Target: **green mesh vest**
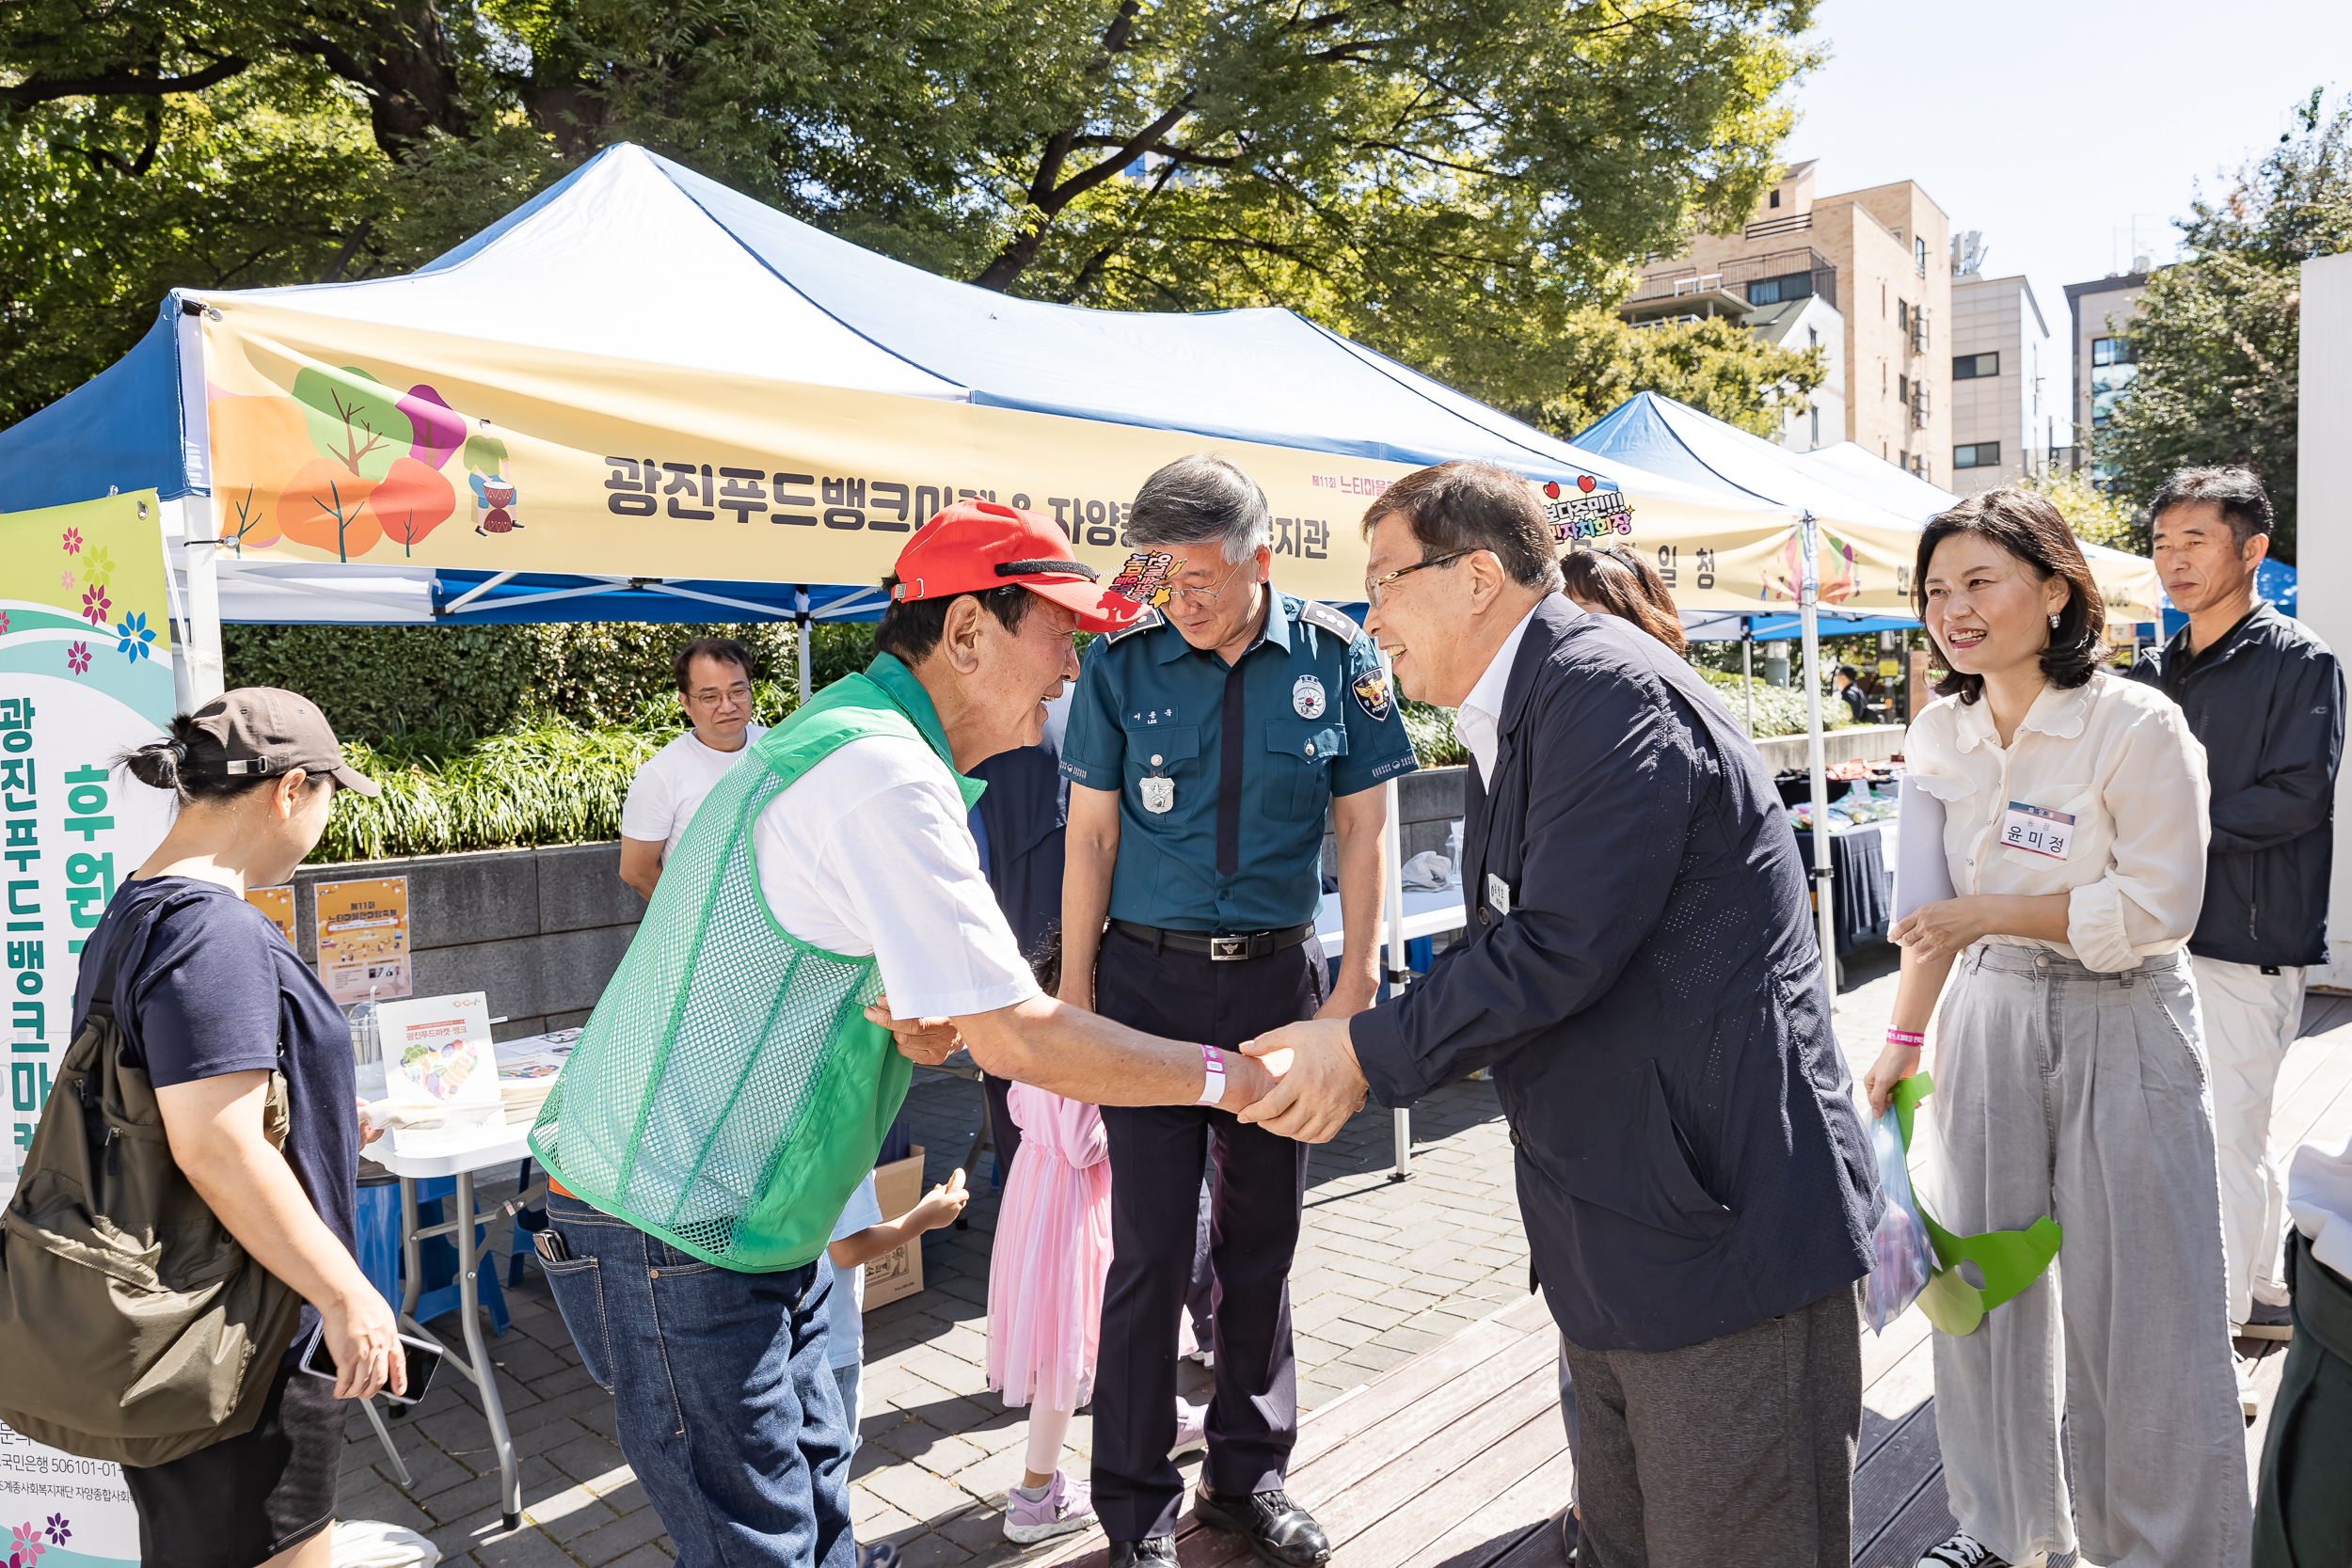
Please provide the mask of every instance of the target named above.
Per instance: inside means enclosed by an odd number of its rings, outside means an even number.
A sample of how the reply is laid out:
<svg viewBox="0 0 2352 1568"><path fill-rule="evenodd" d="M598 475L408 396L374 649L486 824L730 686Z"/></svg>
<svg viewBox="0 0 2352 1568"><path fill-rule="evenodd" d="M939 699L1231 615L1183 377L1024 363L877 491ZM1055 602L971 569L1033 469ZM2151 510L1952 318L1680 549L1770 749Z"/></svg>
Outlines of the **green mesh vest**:
<svg viewBox="0 0 2352 1568"><path fill-rule="evenodd" d="M882 990L875 958L832 954L791 937L774 919L760 890L752 832L759 812L811 768L849 740L883 734L920 739L939 757L970 808L986 786L955 774L930 697L898 659L882 654L865 673L836 682L760 739L706 797L664 869L644 919L545 1103L529 1140L533 1152L566 1191L702 1259L742 1273L792 1269L815 1259L876 1153L911 1082L911 1065L862 1011Z"/></svg>

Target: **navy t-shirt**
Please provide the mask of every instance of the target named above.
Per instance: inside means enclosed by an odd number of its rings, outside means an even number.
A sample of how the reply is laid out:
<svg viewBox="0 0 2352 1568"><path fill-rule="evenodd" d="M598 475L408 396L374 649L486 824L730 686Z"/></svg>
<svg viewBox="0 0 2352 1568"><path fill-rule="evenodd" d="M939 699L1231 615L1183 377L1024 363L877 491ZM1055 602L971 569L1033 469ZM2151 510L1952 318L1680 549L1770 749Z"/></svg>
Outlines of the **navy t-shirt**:
<svg viewBox="0 0 2352 1568"><path fill-rule="evenodd" d="M74 1014L77 1034L108 953L125 942L115 980L116 1016L125 1031L130 1065L143 1066L156 1088L246 1070L282 1070L287 1082L291 1126L283 1153L327 1228L356 1252L356 1178L361 1144L356 1111L355 1072L348 1024L322 984L262 912L219 884L181 876L124 881L81 954ZM141 942L136 910L152 893L162 895L162 909ZM302 1347L318 1317L307 1304L291 1354Z"/></svg>

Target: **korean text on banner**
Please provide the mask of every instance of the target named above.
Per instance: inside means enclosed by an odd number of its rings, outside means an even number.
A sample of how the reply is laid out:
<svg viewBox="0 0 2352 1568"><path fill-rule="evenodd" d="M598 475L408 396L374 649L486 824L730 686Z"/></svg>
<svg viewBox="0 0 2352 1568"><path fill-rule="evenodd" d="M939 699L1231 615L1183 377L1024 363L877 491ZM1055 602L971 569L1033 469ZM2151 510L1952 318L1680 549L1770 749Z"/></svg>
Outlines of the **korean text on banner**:
<svg viewBox="0 0 2352 1568"><path fill-rule="evenodd" d="M152 491L0 516L0 880L6 880L5 960L9 1137L0 1166L0 1198L12 1187L17 1160L38 1122L70 1036L79 955L110 898L160 842L169 823L169 799L112 767L117 753L155 738L175 709L158 502ZM118 1465L65 1455L0 1426L0 1519L16 1528L24 1554L70 1568L138 1560L138 1522Z"/></svg>
<svg viewBox="0 0 2352 1568"><path fill-rule="evenodd" d="M314 883L314 905L318 974L337 1005L407 997L413 989L408 952L408 883L405 877Z"/></svg>

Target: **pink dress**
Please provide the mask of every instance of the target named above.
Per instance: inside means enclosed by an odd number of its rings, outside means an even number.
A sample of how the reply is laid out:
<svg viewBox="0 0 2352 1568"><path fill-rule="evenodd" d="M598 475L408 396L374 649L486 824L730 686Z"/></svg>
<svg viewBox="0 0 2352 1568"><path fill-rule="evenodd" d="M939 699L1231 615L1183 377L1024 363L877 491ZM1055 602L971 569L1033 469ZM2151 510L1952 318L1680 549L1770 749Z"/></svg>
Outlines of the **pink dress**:
<svg viewBox="0 0 2352 1568"><path fill-rule="evenodd" d="M996 1225L989 1288L988 1378L1008 1404L1073 1411L1090 1400L1098 1350L1104 1286L1112 1251L1106 1134L1097 1108L1017 1083L1010 1085L1008 1102L1023 1137L1003 1191Z"/></svg>

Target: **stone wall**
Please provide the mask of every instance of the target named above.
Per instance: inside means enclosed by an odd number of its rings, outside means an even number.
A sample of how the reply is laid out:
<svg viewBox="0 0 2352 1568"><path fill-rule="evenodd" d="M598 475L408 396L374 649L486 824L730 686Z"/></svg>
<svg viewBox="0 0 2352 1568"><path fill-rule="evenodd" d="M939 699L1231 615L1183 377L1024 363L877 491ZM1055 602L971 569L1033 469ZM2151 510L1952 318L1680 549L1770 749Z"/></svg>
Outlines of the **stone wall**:
<svg viewBox="0 0 2352 1568"><path fill-rule="evenodd" d="M315 883L403 876L408 878L410 942L417 995L483 990L493 1016L506 1017L492 1032L501 1040L582 1023L627 949L646 904L618 878L618 841L581 845L305 866L294 877L298 947L306 961L316 963Z"/></svg>
<svg viewBox="0 0 2352 1568"><path fill-rule="evenodd" d="M544 848L490 851L301 867L294 879L298 947L306 962L316 963L314 884L403 876L408 878L410 936L416 995L483 990L493 1015L506 1018L493 1032L501 1040L582 1023L624 954L646 906L618 877L619 843L615 841ZM1449 824L1463 815L1464 769L1457 767L1416 772L1399 782L1406 855L1445 847ZM1326 868L1334 863L1327 833Z"/></svg>

